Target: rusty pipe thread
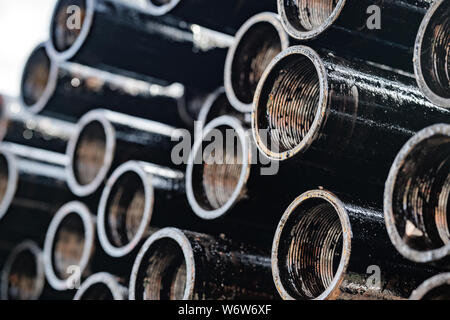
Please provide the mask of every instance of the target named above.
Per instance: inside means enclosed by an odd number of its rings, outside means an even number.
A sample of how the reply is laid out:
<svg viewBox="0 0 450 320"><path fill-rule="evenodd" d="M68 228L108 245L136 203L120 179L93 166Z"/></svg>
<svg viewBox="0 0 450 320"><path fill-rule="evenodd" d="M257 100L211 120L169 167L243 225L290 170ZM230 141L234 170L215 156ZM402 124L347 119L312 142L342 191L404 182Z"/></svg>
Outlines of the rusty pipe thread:
<svg viewBox="0 0 450 320"><path fill-rule="evenodd" d="M277 15L269 12L264 12L254 16L244 23L235 36L234 44L230 48L227 55L225 66L225 86L226 92L231 104L238 110L242 112L250 112L252 108L253 97L258 83L261 78L264 71L274 57L289 46L289 39L282 26Z"/></svg>
<svg viewBox="0 0 450 320"><path fill-rule="evenodd" d="M338 18L341 11L345 4L346 0L278 0L278 9L283 25L288 33L292 36L299 39L310 39L316 36L328 28Z"/></svg>
<svg viewBox="0 0 450 320"><path fill-rule="evenodd" d="M44 250L45 273L49 284L55 289L61 291L66 290L70 288L69 277L72 273L71 268L74 266L78 268L80 276L84 276L88 272L90 260L94 250L94 237L95 232L94 219L88 208L83 203L76 201L68 203L60 208L53 218L50 224L45 237Z"/></svg>
<svg viewBox="0 0 450 320"><path fill-rule="evenodd" d="M316 62L306 55L281 57L271 70L264 83L260 85L261 89L255 102L254 113L254 124L253 128L257 143L267 155L288 153L303 144L309 143L311 133L320 119L320 106L323 101L323 97L320 72ZM262 141L261 132L268 132L267 142Z"/></svg>
<svg viewBox="0 0 450 320"><path fill-rule="evenodd" d="M391 240L398 251L408 259L418 262L428 262L441 259L450 253L450 236L448 202L450 195L450 126L445 124L439 124L426 128L419 132L405 144L397 156L392 166L385 186L384 209L386 224Z"/></svg>
<svg viewBox="0 0 450 320"><path fill-rule="evenodd" d="M239 201L241 196L245 195L245 184L248 178L250 163L250 141L246 133L239 120L228 116L221 116L208 124L203 131L203 136L196 138L188 163L186 171L186 191L190 205L198 216L205 219L215 219L225 214L231 207L235 203ZM214 145L218 148L208 148L208 143L216 135L223 137L224 145ZM219 154L215 154L217 149Z"/></svg>
<svg viewBox="0 0 450 320"><path fill-rule="evenodd" d="M429 100L439 106L450 108L450 5L448 1L440 0L436 0L432 5L425 16L419 29L417 36L414 54L414 68L418 85Z"/></svg>
<svg viewBox="0 0 450 320"><path fill-rule="evenodd" d="M0 294L1 300L35 300L39 299L43 291L45 283L45 275L41 249L33 241L27 240L15 246L7 258L2 270L1 289Z"/></svg>
<svg viewBox="0 0 450 320"><path fill-rule="evenodd" d="M324 192L319 191L300 196L292 203L286 211L277 229L272 249L272 270L275 283L279 292L284 299L332 299L339 290L339 286L345 273L347 262L350 254L349 227L346 215L342 208L337 209L332 198L327 198Z"/></svg>
<svg viewBox="0 0 450 320"><path fill-rule="evenodd" d="M273 298L273 284L270 278L270 260L255 249L242 244L236 244L222 237L218 238L203 234L171 228L164 228L155 233L145 242L137 256L130 279L130 300L185 300L264 299Z"/></svg>
<svg viewBox="0 0 450 320"><path fill-rule="evenodd" d="M128 289L123 285L123 281L122 279L111 274L106 272L101 272L93 274L84 280L80 287L77 291L74 297L74 300L127 300L128 296Z"/></svg>
<svg viewBox="0 0 450 320"><path fill-rule="evenodd" d="M450 273L442 273L444 274L439 274L427 280L423 283L415 290L413 292L410 297L410 300L450 300Z"/></svg>

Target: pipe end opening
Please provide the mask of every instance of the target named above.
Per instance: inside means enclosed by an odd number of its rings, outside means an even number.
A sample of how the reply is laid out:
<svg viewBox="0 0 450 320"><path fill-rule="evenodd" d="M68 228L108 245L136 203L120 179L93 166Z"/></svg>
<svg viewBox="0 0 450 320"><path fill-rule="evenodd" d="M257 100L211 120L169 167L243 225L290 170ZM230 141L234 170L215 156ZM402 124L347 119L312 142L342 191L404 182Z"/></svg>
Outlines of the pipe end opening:
<svg viewBox="0 0 450 320"><path fill-rule="evenodd" d="M31 107L37 104L44 96L48 89L51 75L51 61L48 55L47 55L45 47L41 45L32 52L24 68L21 83L21 97L23 102L26 107Z"/></svg>

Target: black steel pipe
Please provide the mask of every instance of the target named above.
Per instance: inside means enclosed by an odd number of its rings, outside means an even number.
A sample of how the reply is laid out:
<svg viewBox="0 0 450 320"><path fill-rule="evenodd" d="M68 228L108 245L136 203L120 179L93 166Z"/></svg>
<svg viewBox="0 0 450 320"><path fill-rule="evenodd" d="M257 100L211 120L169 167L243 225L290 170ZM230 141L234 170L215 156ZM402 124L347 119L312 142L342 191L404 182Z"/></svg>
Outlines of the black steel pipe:
<svg viewBox="0 0 450 320"><path fill-rule="evenodd" d="M178 82L198 88L210 90L218 87L223 80L223 69L226 51L232 41L232 37L197 25L190 24L172 17L158 17L150 15L142 10L122 2L111 0L59 0L56 5L53 15L50 31L50 41L47 48L50 56L58 60L66 59L86 65L96 67L107 65L129 71L152 76L156 75L161 79L172 82ZM80 8L82 20L80 29L70 29L66 23L69 16L66 8L74 4Z"/></svg>
<svg viewBox="0 0 450 320"><path fill-rule="evenodd" d="M47 280L53 289L61 291L72 290L87 276L91 273L92 262L95 250L95 219L88 208L83 203L76 201L72 201L62 206L55 214L46 232L43 254L44 254L45 272Z"/></svg>
<svg viewBox="0 0 450 320"><path fill-rule="evenodd" d="M75 125L70 122L33 114L27 112L18 102L13 102L6 106L1 116L0 125L0 140L31 147L59 153L64 153L67 147L68 140L75 132Z"/></svg>
<svg viewBox="0 0 450 320"><path fill-rule="evenodd" d="M418 32L414 52L414 69L418 85L426 97L435 104L443 107L450 108L450 11L450 2L442 0L435 0L428 11L423 20Z"/></svg>
<svg viewBox="0 0 450 320"><path fill-rule="evenodd" d="M80 119L77 125L77 131L69 141L67 149L68 163L66 169L68 184L73 193L79 196L87 196L95 193L102 185L109 174L121 164L129 160L135 160L146 161L164 166L175 167L171 153L172 149L187 132L176 129L170 126L160 123L106 110L97 109L89 112Z"/></svg>
<svg viewBox="0 0 450 320"><path fill-rule="evenodd" d="M361 198L378 200L382 198L382 188L368 186L362 183L351 181L345 178L333 178L331 173L306 162L302 162L295 170L281 162L269 160L259 152L251 137L251 133L247 126L241 120L228 116L222 116L210 122L204 129L201 136L196 137L188 162L186 170L186 192L189 203L195 214L200 218L223 225L222 232L234 238L260 245L265 244L270 245L277 224L285 207L299 192L319 187L321 183L327 183L327 187L332 188L350 193L356 190Z"/></svg>
<svg viewBox="0 0 450 320"><path fill-rule="evenodd" d="M306 40L317 39L318 45L353 56L412 72L413 68L412 60L415 38L421 22L431 2L430 0L322 0L315 1L306 0L278 0L278 11L286 31L293 37L300 40Z"/></svg>
<svg viewBox="0 0 450 320"><path fill-rule="evenodd" d="M45 287L45 276L43 259L41 250L35 242L28 240L20 243L12 249L3 266L1 277L0 292L0 300L37 300L41 298Z"/></svg>
<svg viewBox="0 0 450 320"><path fill-rule="evenodd" d="M242 112L251 112L254 94L258 83L263 73L273 58L282 51L288 48L290 44L290 40L281 23L278 16L274 13L268 12L264 12L253 16L242 25L235 36L234 42L228 52L225 64L224 81L227 96L232 106Z"/></svg>
<svg viewBox="0 0 450 320"><path fill-rule="evenodd" d="M420 131L403 146L392 165L385 187L384 204L384 211L387 230L393 244L402 255L411 260L422 263L431 263L449 266L450 258L450 208L448 204L450 193L450 124L438 124L426 128Z"/></svg>
<svg viewBox="0 0 450 320"><path fill-rule="evenodd" d="M338 57L325 51L316 51L306 46L294 46L284 51L273 60L261 79L257 89L252 119L253 134L259 149L270 158L276 160L286 160L295 166L295 161L310 161L320 166L334 170L339 174L355 180L362 180L366 183L383 186L391 164L402 145L416 132L428 125L450 121L450 112L431 103L424 97L416 86L412 78L389 71Z"/></svg>
<svg viewBox="0 0 450 320"><path fill-rule="evenodd" d="M277 295L270 274L270 258L263 252L244 245L232 242L224 238L216 238L203 234L171 228L165 228L152 235L144 244L139 252L133 267L130 279L129 300L199 300L248 299L273 299Z"/></svg>
<svg viewBox="0 0 450 320"><path fill-rule="evenodd" d="M178 83L170 84L157 79L143 76L121 70L105 67L101 70L71 62L63 61L55 61L46 54L45 43L41 43L31 54L24 68L21 85L21 101L24 107L32 113L43 114L74 121L97 106L103 105L114 111L122 111L128 114L161 122L181 127L185 125L179 114L184 97L184 86Z"/></svg>
<svg viewBox="0 0 450 320"><path fill-rule="evenodd" d="M178 225L183 221L189 221L188 207L184 193L185 187L184 174L179 171L154 165L149 163L134 161L129 161L118 167L111 175L106 184L99 202L97 218L97 230L99 241L104 251L112 257L117 258L128 256L148 237L154 232L156 227L162 227L170 225Z"/></svg>
<svg viewBox="0 0 450 320"><path fill-rule="evenodd" d="M106 272L99 272L88 277L81 285L74 296L74 300L100 300L104 301L111 300L127 300L128 296L128 289L126 288L124 279L118 277Z"/></svg>
<svg viewBox="0 0 450 320"><path fill-rule="evenodd" d="M272 251L272 266L273 278L279 293L283 299L297 299L301 300L350 299L406 299L417 286L421 282L434 272L410 262L397 253L391 244L386 232L381 210L352 200L344 196L337 196L327 190L310 190L301 195L290 204L279 223L273 242Z"/></svg>
<svg viewBox="0 0 450 320"><path fill-rule="evenodd" d="M260 12L269 11L276 12L276 3L272 0L229 0L225 1L215 0L170 0L166 1L152 0L148 0L141 7L151 14L156 16L171 15L190 22L227 33L232 34L248 19L252 16Z"/></svg>
<svg viewBox="0 0 450 320"><path fill-rule="evenodd" d="M39 223L45 223L57 209L61 204L68 200L71 196L66 184L64 167L67 161L65 155L6 142L0 145L0 196L1 200L0 209L0 218L4 219L3 224L7 224L17 220L19 216L22 217L28 213L32 212L32 216L28 215L28 220L32 218L36 225L29 223L22 224L22 232L33 231ZM8 216L7 212L15 213Z"/></svg>
<svg viewBox="0 0 450 320"><path fill-rule="evenodd" d="M427 280L423 283L415 290L413 292L410 297L410 300L450 300L450 273L444 273L435 276Z"/></svg>

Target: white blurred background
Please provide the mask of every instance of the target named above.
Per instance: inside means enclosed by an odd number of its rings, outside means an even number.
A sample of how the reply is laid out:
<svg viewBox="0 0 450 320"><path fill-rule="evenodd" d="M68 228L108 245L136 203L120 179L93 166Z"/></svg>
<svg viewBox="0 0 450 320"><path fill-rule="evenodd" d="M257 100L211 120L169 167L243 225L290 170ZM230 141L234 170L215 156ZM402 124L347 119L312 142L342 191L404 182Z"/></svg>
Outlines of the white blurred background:
<svg viewBox="0 0 450 320"><path fill-rule="evenodd" d="M47 39L48 37L49 22L53 7L56 0L0 0L0 93L15 96L19 94L20 81L23 64L25 63L28 56L38 43Z"/></svg>

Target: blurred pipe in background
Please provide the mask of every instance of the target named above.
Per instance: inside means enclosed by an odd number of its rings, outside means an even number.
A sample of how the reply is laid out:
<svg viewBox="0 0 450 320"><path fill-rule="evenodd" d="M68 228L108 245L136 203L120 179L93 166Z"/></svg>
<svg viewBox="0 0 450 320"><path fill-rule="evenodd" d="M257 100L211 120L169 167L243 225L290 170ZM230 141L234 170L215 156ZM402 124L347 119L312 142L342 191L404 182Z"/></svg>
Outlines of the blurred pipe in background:
<svg viewBox="0 0 450 320"><path fill-rule="evenodd" d="M115 276L109 273L104 272L100 272L90 276L83 282L81 286L77 291L74 297L74 300L120 300L128 300L128 290L125 285L125 281L121 278Z"/></svg>

